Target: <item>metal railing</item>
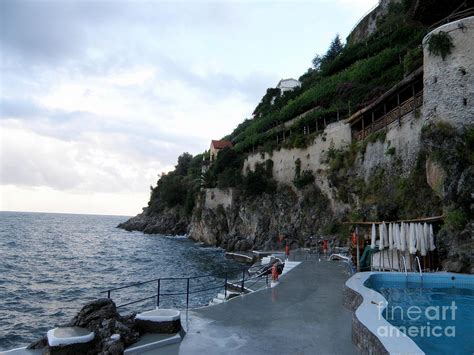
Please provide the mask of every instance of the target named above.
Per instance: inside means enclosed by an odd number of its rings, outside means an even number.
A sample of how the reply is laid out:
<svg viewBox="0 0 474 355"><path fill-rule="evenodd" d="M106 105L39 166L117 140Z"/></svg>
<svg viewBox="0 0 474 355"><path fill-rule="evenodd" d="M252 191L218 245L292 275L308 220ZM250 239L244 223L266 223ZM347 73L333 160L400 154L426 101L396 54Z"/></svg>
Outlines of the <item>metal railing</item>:
<svg viewBox="0 0 474 355"><path fill-rule="evenodd" d="M185 300L186 310L190 305L190 297L197 294L201 294L205 292L216 290L224 290L224 295L226 299L229 288L238 292L245 293L249 291L246 287L246 282L258 279L262 280L262 274L251 278L247 269L236 269L227 271L222 273L218 273L188 277L169 277L159 278L108 289L100 293L107 293L107 298L112 299L112 293L121 290L140 287L140 286L155 283L156 290L150 295L142 298L117 305L117 309L150 300L156 299L156 307L159 307L163 297L180 296L185 296ZM238 274L241 273L241 278L233 281L229 281L229 276ZM192 281L199 281L196 285L192 285ZM164 285L168 286L166 291ZM268 276L266 282L268 284Z"/></svg>
<svg viewBox="0 0 474 355"><path fill-rule="evenodd" d="M436 28L448 23L466 18L472 16L474 16L474 7L472 7L462 10L456 11L448 16L439 21L434 23L428 27L428 31L434 30Z"/></svg>

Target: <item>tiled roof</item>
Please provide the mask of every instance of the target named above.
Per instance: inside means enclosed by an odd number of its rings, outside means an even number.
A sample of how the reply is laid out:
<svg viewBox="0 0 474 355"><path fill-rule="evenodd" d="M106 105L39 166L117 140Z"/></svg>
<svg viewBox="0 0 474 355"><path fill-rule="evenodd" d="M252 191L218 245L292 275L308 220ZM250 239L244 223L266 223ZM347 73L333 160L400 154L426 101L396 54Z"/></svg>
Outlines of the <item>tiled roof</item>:
<svg viewBox="0 0 474 355"><path fill-rule="evenodd" d="M231 142L227 140L212 140L211 145L216 149L222 149L227 147L231 147L233 146L232 142Z"/></svg>

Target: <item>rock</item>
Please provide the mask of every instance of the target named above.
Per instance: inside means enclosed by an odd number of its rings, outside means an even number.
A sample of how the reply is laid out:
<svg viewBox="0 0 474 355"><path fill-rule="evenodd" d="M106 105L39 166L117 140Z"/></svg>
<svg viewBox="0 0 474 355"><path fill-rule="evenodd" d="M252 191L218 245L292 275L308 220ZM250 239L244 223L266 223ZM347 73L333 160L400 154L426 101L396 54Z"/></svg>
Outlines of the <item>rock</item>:
<svg viewBox="0 0 474 355"><path fill-rule="evenodd" d="M85 305L73 319L70 325L73 326L83 327L88 329L92 331L97 331L101 326L104 320L115 319L120 318L120 316L116 309L115 303L111 299L103 298L91 302Z"/></svg>
<svg viewBox="0 0 474 355"><path fill-rule="evenodd" d="M43 337L32 343L26 348L29 349L40 349L44 348L48 345L48 341L46 336L43 336Z"/></svg>
<svg viewBox="0 0 474 355"><path fill-rule="evenodd" d="M166 209L159 213L151 213L146 207L143 212L125 222L118 225L117 227L129 231L141 231L147 234L183 235L187 233L189 222L189 218L178 210L174 209Z"/></svg>
<svg viewBox="0 0 474 355"><path fill-rule="evenodd" d="M135 314L123 317L117 312L115 303L109 299L99 299L86 304L71 321L67 326L75 326L85 328L95 333L95 337L94 342L85 349L81 350L81 354L98 354L109 355L122 354L124 349L139 340L139 334L135 327L134 320ZM53 353L70 354L67 347L60 347L50 348L46 338L42 338L29 346L30 349L44 349L45 354ZM113 334L120 334L119 339L110 339Z"/></svg>
<svg viewBox="0 0 474 355"><path fill-rule="evenodd" d="M123 354L125 348L124 347L123 343L117 340L108 340L104 342L104 344L102 350L99 354L100 355L119 355Z"/></svg>
<svg viewBox="0 0 474 355"><path fill-rule="evenodd" d="M427 183L440 198L442 198L444 194L443 188L446 177L446 172L439 163L435 161L430 157L426 161L426 171Z"/></svg>
<svg viewBox="0 0 474 355"><path fill-rule="evenodd" d="M189 231L189 237L199 242L220 247L228 251L246 251L254 249L263 249L267 250L284 248L277 238L279 234L285 234L285 241L293 247L305 245L310 236L314 235L327 221L333 218L332 211L328 206L328 198L315 186L310 186L297 193L290 187L281 184L275 194L263 194L259 196L248 198L242 196L230 206L223 208L210 209L198 205L199 213L194 212Z"/></svg>

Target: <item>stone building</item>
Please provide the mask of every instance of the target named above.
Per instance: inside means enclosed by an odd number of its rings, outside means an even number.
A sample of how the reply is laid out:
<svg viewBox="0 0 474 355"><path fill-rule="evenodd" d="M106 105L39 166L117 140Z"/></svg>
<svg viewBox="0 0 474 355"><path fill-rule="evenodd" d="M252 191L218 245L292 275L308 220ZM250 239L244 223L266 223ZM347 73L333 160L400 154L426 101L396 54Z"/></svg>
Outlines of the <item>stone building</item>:
<svg viewBox="0 0 474 355"><path fill-rule="evenodd" d="M211 141L210 150L210 160L211 162L215 160L219 151L225 148L229 147L229 148L233 146L232 142L231 142L227 140L213 140Z"/></svg>

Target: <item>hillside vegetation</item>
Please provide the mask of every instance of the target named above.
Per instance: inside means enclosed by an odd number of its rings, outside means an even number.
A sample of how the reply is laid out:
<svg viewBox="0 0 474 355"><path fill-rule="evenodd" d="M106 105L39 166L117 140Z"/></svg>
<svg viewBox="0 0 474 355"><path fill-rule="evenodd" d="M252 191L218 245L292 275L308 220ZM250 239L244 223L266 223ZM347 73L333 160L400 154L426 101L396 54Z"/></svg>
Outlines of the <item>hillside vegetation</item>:
<svg viewBox="0 0 474 355"><path fill-rule="evenodd" d="M229 135L223 138L233 140L234 148L220 153L215 163L203 178L202 187L240 187L249 195L272 191L275 187L271 175L270 162L245 177L241 174L244 157L251 150L271 151L280 148L303 147L308 144L317 132L304 136L301 128L309 122L320 120L322 127L324 118L327 124L336 120L338 111L341 119L366 105L422 64L422 51L419 46L426 31L422 25L411 21L407 15L410 2L406 1L398 4L391 4L387 15L381 19L376 32L364 41L356 44L343 46L337 35L325 55L317 55L312 59L313 66L298 79L302 82L301 88L280 95L279 89L269 89L255 109L254 118L245 120ZM192 157L186 153L179 157L176 170L167 174L163 174L152 191L149 204L150 212L158 212L165 208L179 208L190 215L200 184L200 172L203 155ZM307 115L296 123L294 133L291 138L278 146L270 129L316 107L319 109ZM295 177L298 186L302 187L312 179L307 171L301 176ZM276 97L272 106L271 97Z"/></svg>

